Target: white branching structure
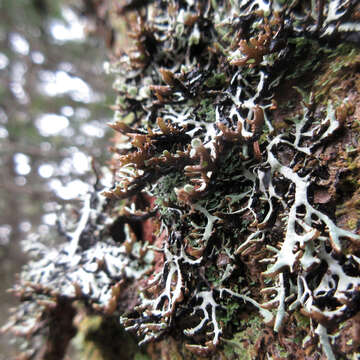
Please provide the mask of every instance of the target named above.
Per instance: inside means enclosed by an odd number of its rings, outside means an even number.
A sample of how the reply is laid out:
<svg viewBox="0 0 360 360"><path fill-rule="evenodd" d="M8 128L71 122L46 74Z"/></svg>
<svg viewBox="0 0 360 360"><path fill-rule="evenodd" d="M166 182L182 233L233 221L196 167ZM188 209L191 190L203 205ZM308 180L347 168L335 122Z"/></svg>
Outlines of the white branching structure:
<svg viewBox="0 0 360 360"><path fill-rule="evenodd" d="M169 123L174 124L192 138L189 156L195 161L201 161L199 166L185 166L185 175L191 178L174 191L180 200L194 197L190 210L205 219L202 226L191 220L191 237L198 255L189 255L184 239L187 235L175 241L168 240L163 249L164 257L164 266L162 271L156 275L149 285L157 288L150 298L142 294L142 303L138 310L141 315L140 319L123 318L127 328L137 330L138 335L143 336L142 343L157 338L169 329L181 312L184 301L195 305L190 315L199 318L197 326L183 330L185 335L190 336L211 329L211 338L205 345L189 345L189 349L199 354L204 354L219 343L221 328L216 319L216 311L221 307L219 302L223 293L253 305L266 317L266 323L273 323L274 331L281 331L287 312L302 307L314 321L320 321L316 331L327 358L333 357L325 329L322 324L334 318L343 316L350 293L359 286L359 278L347 275L335 256L342 251L341 241L343 237L358 243L360 236L339 228L331 218L316 208L309 200L309 190L315 178L311 171L303 171L316 148L332 137L342 126L331 103L315 115L311 97L304 100L302 119L296 122L288 133L275 135L269 110L272 106L271 93L281 80L282 74L270 77L265 69L274 60L264 51L255 67L236 70L220 101L208 110L215 112L213 122L198 117L196 108L180 86L173 89L174 103L162 105L157 114ZM269 265L262 275L270 280L270 285L260 292L269 299L260 304L245 292L238 293L226 288L218 287L197 289L194 294L188 294L191 282L199 276L201 266L206 260L204 253L211 254L210 243L225 216L252 216L252 230L242 243L226 248L229 241L225 239L222 245L228 254L245 255L265 242L269 235L269 225L276 217L284 229L282 239L275 245L265 245L266 255L258 262ZM327 36L335 31L335 24L346 16L350 5L335 1L326 2L320 10L311 2L306 25L301 25L302 15L291 10L298 2L293 1L286 5L279 1L232 1L230 8L214 2L216 29L231 27L237 16L245 17L256 11L263 11L266 15L277 11L298 21L293 31L298 34L306 32ZM182 54L187 44L182 41L188 26L186 22L193 10L193 2L188 1L188 7L181 10L181 16L164 18L158 13L155 20L151 17L147 20L154 23L155 35L171 52ZM227 210L214 200L212 207L209 200L196 200L197 194L206 193L212 180L219 181L219 176L228 176L228 180L243 184L238 193L222 193L222 197L228 200ZM242 153L240 163L219 169L211 167L222 155L219 151L219 139L241 143ZM175 63L171 70L187 80L183 82L190 89L202 76L197 72L189 73L192 65L187 52ZM248 54L238 49L228 53L228 61L235 64L246 63ZM327 268L321 280L315 287L306 280L320 264ZM341 305L331 309L320 309L317 305L319 298L330 296ZM257 141L264 127L268 133L267 144L260 155ZM282 147L292 154L294 159L287 163L281 162ZM257 18L255 27L270 32L265 26L271 21ZM201 158L199 149L207 149L209 154L205 160ZM148 190L152 196L160 196L156 186ZM281 32L280 27L271 34L275 39ZM280 50L277 55L280 59L286 55L285 50ZM171 209L172 213L179 212L178 216L185 216L182 210ZM265 213L259 217L259 200ZM324 12L323 21L319 22L318 11ZM252 160L251 153L261 160L258 164ZM194 27L191 33L192 40L199 29ZM357 258L347 255L347 261L355 262ZM277 309L274 317L267 309ZM172 38L165 38L165 27ZM202 68L206 71L210 66L210 62ZM147 74L153 73L151 67L146 70ZM261 39L263 47L270 45ZM283 189L279 191L279 183L283 183ZM205 16L212 11L209 6Z"/></svg>
<svg viewBox="0 0 360 360"><path fill-rule="evenodd" d="M304 100L302 119L296 123L288 133L275 135L269 110L273 105L271 93L281 80L282 74L270 77L266 69L275 61L259 46L260 58L255 60L256 67L237 70L232 76L228 86L215 106L210 105L208 111L215 113L212 121L198 116L198 109L182 86L186 86L189 92L202 77L201 73L189 71L194 65L185 49L188 45L183 39L187 30L192 42L199 42L198 27L189 30L187 22L194 9L194 2L188 1L188 5L181 9L180 14L166 16L158 9L148 13L148 21L153 25L154 35L168 51L179 54L179 61L173 63L171 71L183 80L183 85L174 86L174 80L164 78L166 83L171 85L173 102L160 107L157 114L167 122L176 126L192 139L189 156L192 161L200 161L199 165L184 166L185 174L190 179L174 191L180 200L192 198L191 211L203 217L203 226L191 220L192 253L184 242L188 236L180 231L180 238L173 240L175 232L168 223L170 235L162 250L164 255L163 269L151 281L142 296L138 319L123 318L123 324L143 337L142 343L158 338L172 327L176 319L183 311L184 302L195 304L190 315L199 318L197 326L183 330L188 337L210 328L211 338L205 345L189 345L189 349L200 354L210 351L219 343L221 328L216 319L216 311L221 307L219 301L224 293L256 307L266 318L266 323L273 321L274 331L281 331L287 312L302 307L314 321L320 321L316 332L328 358L333 356L322 324L334 318L343 316L350 293L359 286L359 278L346 275L335 255L342 250L342 237L358 243L360 236L339 228L331 218L316 208L309 199L309 189L315 178L311 171L303 171L316 148L332 137L342 126L331 103L315 115L311 97ZM201 266L206 260L205 254L213 254L211 248L214 235L221 226L222 216L244 216L252 216L251 231L242 243L226 247L230 242L224 238L222 245L228 254L242 256L264 243L269 235L269 225L276 217L284 229L282 239L275 245L265 245L266 255L258 262L269 265L262 275L270 280L270 285L260 292L269 299L260 304L245 292L239 293L222 287L200 288L189 294L192 281L199 277ZM328 36L336 30L336 24L348 14L350 2L329 1L319 10L312 1L307 14L307 23L301 26L302 14L293 10L297 2L250 1L231 2L230 8L215 2L204 13L205 18L214 10L215 29L207 35L217 37L216 30L236 24L236 16L246 17L259 10L269 15L268 19L259 17L254 22L254 28L263 29L268 35L272 32L267 27L274 10L298 22L293 31L298 34L310 33ZM196 200L198 195L208 192L210 181L224 180L227 175L229 180L243 185L238 192L222 193L222 197L229 201L225 210L219 201ZM240 142L242 151L240 163L234 165L226 164L227 168L216 169L218 157L222 156L218 142L222 140ZM235 64L245 64L249 55L238 49L227 52L228 62ZM321 264L327 268L316 288L305 279ZM331 309L320 309L317 305L319 298L330 296L341 305ZM261 154L257 141L264 128L269 134ZM283 164L281 159L282 147L293 153L293 160ZM185 217L184 210L169 209L176 219ZM159 196L159 185L146 190L153 197ZM259 44L268 49L270 43L259 35ZM282 30L280 26L270 34L276 39ZM151 66L145 70L145 80L154 72ZM210 61L202 65L204 73L212 66ZM279 59L286 56L285 49L277 52ZM229 266L229 272L221 278L228 279L234 267ZM265 214L259 216L259 200ZM267 309L277 309L274 318ZM319 11L323 11L323 21L319 22ZM347 261L358 261L347 254ZM341 25L344 29L351 25L345 22ZM200 154L209 151L205 159ZM243 51L251 51L243 44ZM160 94L163 89L153 87ZM279 191L279 183L283 183L283 189ZM251 159L254 154L258 161Z"/></svg>
<svg viewBox="0 0 360 360"><path fill-rule="evenodd" d="M134 236L128 223L124 224L125 240L120 244L105 236L109 224L96 221L103 209L93 207L89 196L77 228L69 234L70 242L57 250L38 247L42 258L29 264L24 276L25 281L41 284L71 299L85 299L100 306L109 313L118 306L115 288L121 280L141 284L137 307L120 316L124 327L135 332L143 345L173 332L181 333L190 343L186 348L198 355L206 356L215 351L225 333L218 315L227 311L226 299L236 302L241 310L258 312L267 326L280 333L292 313L301 310L311 321L311 333L328 359L335 359L330 334L334 327L354 315L360 287L360 259L351 253L343 254L343 239L359 246L360 236L337 226L334 218L315 204L311 192L318 179L315 168L321 166L314 153L333 140L344 125L344 119L330 101L324 106L315 103L312 96L304 95L300 119L294 118L282 129L277 129L272 111L277 107L274 95L285 76L292 72L297 52L304 51L301 44L318 39L325 43L348 31L359 31L359 23L353 13L357 3L349 0L311 1L250 0L228 1L155 1L144 2L135 33L136 47L106 68L117 76L114 87L118 94L114 123L109 125L129 139L117 145L113 168L117 186L103 193L113 202L125 201L125 212L137 218L140 232L146 229L136 210L137 196L154 201L153 214L160 230L151 229L156 240L151 245ZM245 259L250 258L253 268L245 268ZM253 281L262 288L252 288ZM155 256L143 257L146 252Z"/></svg>

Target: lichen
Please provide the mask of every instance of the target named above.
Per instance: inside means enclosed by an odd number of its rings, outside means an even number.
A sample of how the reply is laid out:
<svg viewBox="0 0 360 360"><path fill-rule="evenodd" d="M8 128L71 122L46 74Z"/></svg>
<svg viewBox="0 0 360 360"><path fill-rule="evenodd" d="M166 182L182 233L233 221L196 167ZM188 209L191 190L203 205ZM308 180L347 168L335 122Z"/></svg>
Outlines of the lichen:
<svg viewBox="0 0 360 360"><path fill-rule="evenodd" d="M209 357L221 351L228 357L254 358L260 353L263 358L286 359L291 353L297 358L324 356L333 360L340 351L334 345L337 330L359 312L360 280L360 234L337 224L334 201L339 185L339 178L335 170L341 165L353 174L358 173L358 163L349 155L343 160L329 155L346 130L349 119L356 111L341 93L331 94L332 79L326 73L343 80L345 74L352 73L358 59L353 45L346 45L360 30L357 2L336 0L315 2L250 0L230 1L154 1L134 4L137 20L132 23L134 46L106 67L116 75L115 88L119 96L111 126L121 137L113 149L114 155L110 166L114 176L114 187L103 190L96 189L85 206L77 228L67 234L70 242L55 250L36 246L43 258L33 262L25 269L17 293L30 294L22 309L41 297L60 296L71 302L82 301L93 311L119 317L126 331L135 333L141 346L175 336L191 356ZM324 71L315 79L306 72ZM334 52L334 63L325 57ZM16 318L13 328L25 321ZM352 91L357 82L352 78Z"/></svg>

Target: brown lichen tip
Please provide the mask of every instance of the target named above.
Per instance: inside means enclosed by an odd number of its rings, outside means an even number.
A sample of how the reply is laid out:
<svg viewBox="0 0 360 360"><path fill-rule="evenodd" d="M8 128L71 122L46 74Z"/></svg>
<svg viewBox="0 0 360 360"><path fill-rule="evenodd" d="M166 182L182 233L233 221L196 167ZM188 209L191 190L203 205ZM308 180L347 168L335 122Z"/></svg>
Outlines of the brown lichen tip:
<svg viewBox="0 0 360 360"><path fill-rule="evenodd" d="M241 58L233 60L229 63L232 65L239 66L243 66L247 65L251 68L257 66L262 62L264 55L269 54L270 52L270 44L272 37L272 32L269 25L265 24L263 27L265 32L255 36L257 37L250 38L249 42L246 40L240 40L238 45L240 51L243 56Z"/></svg>

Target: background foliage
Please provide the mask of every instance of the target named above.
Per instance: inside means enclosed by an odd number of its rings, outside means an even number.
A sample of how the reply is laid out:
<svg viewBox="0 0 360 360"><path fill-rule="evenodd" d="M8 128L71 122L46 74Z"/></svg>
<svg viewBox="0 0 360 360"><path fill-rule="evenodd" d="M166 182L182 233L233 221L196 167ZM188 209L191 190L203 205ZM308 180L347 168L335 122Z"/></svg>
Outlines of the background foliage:
<svg viewBox="0 0 360 360"><path fill-rule="evenodd" d="M0 325L4 324L8 316L8 307L14 303L12 295L5 292L14 282L16 273L25 261L25 256L20 249L20 241L28 236L43 235L52 241L58 208L67 204L79 202L79 195L85 193L89 185L94 182L90 169L90 157L95 158L98 165L103 163L109 154L105 144L108 144L106 123L112 115L108 105L114 101L110 98L111 80L103 74L102 65L107 56L104 42L98 31L95 8L92 1L18 0L0 0L0 163L1 167L0 182L0 263L1 270L0 303L2 307ZM8 359L10 354L8 337L3 337L0 343L0 359Z"/></svg>

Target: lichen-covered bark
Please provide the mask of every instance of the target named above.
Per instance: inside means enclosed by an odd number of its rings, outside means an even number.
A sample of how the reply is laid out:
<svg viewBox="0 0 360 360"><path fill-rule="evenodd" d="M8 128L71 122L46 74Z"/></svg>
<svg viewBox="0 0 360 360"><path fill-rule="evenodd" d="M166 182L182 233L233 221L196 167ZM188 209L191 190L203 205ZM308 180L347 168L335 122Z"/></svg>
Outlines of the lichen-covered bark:
<svg viewBox="0 0 360 360"><path fill-rule="evenodd" d="M117 92L114 121L110 126L117 132L111 169L114 175L114 186L108 190L96 188L86 201L78 227L69 236L70 240L59 249L48 249L38 243L30 244L42 256L25 268L17 291L24 301L12 323L13 329L34 337L38 334L25 322L34 318L34 304L39 304L38 313L43 314L47 307L44 299L56 302L64 298L70 303L83 303L88 317L97 314L103 326L118 318L125 329L135 335L144 352L133 350L132 358L193 359L204 357L218 359L320 359L350 358L358 356L360 343L357 335L360 291L360 241L358 215L359 94L357 70L360 53L356 43L359 32L359 4L355 1L186 1L159 2L129 2L117 10L130 21L135 47L113 59L105 68L117 76L113 87ZM104 345L100 329L91 345L100 348ZM111 359L113 355L102 352L101 357Z"/></svg>

